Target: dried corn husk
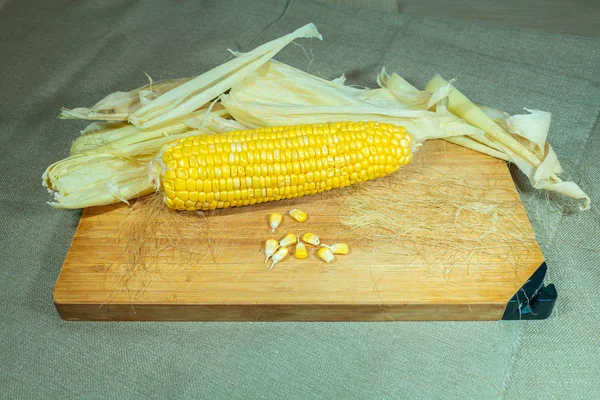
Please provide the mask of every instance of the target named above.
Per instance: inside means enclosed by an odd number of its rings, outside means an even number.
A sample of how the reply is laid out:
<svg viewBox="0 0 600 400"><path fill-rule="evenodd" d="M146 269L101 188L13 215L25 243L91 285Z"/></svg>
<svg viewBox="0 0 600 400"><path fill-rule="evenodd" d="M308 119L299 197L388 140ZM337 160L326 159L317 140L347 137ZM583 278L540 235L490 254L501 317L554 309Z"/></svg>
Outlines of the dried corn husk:
<svg viewBox="0 0 600 400"><path fill-rule="evenodd" d="M219 132L231 130L226 128L222 117L228 117L228 113L222 106L218 105L209 113L207 108L196 111L187 116L183 120L145 130L140 129L130 124L120 123L93 123L85 129L80 137L75 140L71 147L70 155L93 152L100 153L115 149L121 149L128 145L145 142L149 142L153 140L180 134L190 131L205 128L205 121L211 121L210 129L205 130L212 132ZM217 121L213 118L222 118ZM160 150L159 146L156 151Z"/></svg>
<svg viewBox="0 0 600 400"><path fill-rule="evenodd" d="M147 128L161 124L177 119L194 111L213 100L236 84L274 56L283 48L297 38L322 38L315 25L310 23L289 34L260 46L250 52L243 54L195 78L155 99L134 113L129 121L140 128Z"/></svg>
<svg viewBox="0 0 600 400"><path fill-rule="evenodd" d="M431 94L425 91L421 91L409 83L402 77L395 73L388 75L384 66L377 77L377 82L380 87L388 89L393 96L401 103L411 105L417 108L428 109L427 105L431 96Z"/></svg>
<svg viewBox="0 0 600 400"><path fill-rule="evenodd" d="M128 121L133 113L159 96L177 87L190 80L191 78L167 80L153 83L151 79L149 84L134 90L127 92L118 91L110 94L105 97L92 107L88 108L83 107L72 109L63 108L59 116L62 119L77 119L92 120L115 121Z"/></svg>
<svg viewBox="0 0 600 400"><path fill-rule="evenodd" d="M385 88L375 89L358 89L348 87L336 82L321 79L281 63L272 61L259 68L255 73L232 87L230 93L221 97L221 103L235 119L251 127L290 125L344 121L374 121L405 126L414 138L417 145L427 139L448 137L462 135L482 135L481 130L468 124L450 113L440 114L420 108L412 104L406 104L399 101L400 91L393 92ZM424 101L425 95L418 94L420 104ZM414 98L414 93L406 93Z"/></svg>
<svg viewBox="0 0 600 400"><path fill-rule="evenodd" d="M380 86L389 90L399 101L408 103L420 108L427 109L431 108L435 106L436 113L443 114L447 108L447 103L446 99L450 91L450 85L442 85L432 93L421 91L409 83L403 78L395 73L388 75L384 66L377 78L377 81ZM448 141L488 155L508 161L508 157L490 140L483 135L479 134L471 136L457 136L445 137L444 139ZM497 114L497 110L489 108L488 112Z"/></svg>
<svg viewBox="0 0 600 400"><path fill-rule="evenodd" d="M550 113L533 110L527 110L530 114L508 116L503 112L492 112L496 119L492 119L486 112L474 104L465 96L442 77L438 75L427 84L427 90L433 92L443 86L452 86L447 98L449 111L466 120L471 124L484 130L486 138L493 142L529 179L533 187L556 192L581 201L580 208L587 211L590 207L590 198L580 187L573 182L565 182L559 176L563 171L557 157L550 144L546 142L550 124ZM500 125L497 121L504 121Z"/></svg>

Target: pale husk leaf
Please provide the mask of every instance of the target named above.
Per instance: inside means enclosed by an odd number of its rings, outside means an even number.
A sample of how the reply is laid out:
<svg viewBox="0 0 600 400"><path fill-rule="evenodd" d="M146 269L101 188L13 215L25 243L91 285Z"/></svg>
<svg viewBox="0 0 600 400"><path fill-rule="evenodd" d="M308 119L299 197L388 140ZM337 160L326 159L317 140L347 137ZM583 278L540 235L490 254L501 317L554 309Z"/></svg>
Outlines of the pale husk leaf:
<svg viewBox="0 0 600 400"><path fill-rule="evenodd" d="M271 61L232 88L229 95L224 95L221 99L222 104L235 119L250 127L255 127L348 121L372 121L405 126L417 143L433 138L441 138L460 135L480 135L483 131L466 123L450 113L443 115L409 104L401 103L389 88L373 89L360 89L348 87L338 83L322 79L281 63ZM389 83L385 76L381 79ZM411 89L409 94L415 95Z"/></svg>
<svg viewBox="0 0 600 400"><path fill-rule="evenodd" d="M165 137L181 134L185 132L199 129L203 129L208 113L208 108L204 108L190 114L180 121L175 122L143 130L130 124L112 124L96 125L92 128L86 128L86 133L75 140L71 147L71 155L92 152L101 153L115 149L123 149L125 146L137 143L146 142ZM227 111L219 104L211 110L213 111L209 114L220 117L225 117L229 115ZM214 131L220 131L217 127Z"/></svg>
<svg viewBox="0 0 600 400"><path fill-rule="evenodd" d="M204 105L228 90L274 56L287 45L297 38L322 38L315 25L310 23L289 34L260 46L250 52L243 54L189 81L177 88L159 97L140 109L130 118L130 122L139 127L146 128L169 121L190 113Z"/></svg>
<svg viewBox="0 0 600 400"><path fill-rule="evenodd" d="M151 81L148 85L126 92L119 91L109 94L93 106L89 108L81 107L71 109L63 108L59 116L60 119L77 119L92 120L115 121L128 121L132 114L144 105L161 95L187 82L190 78L167 80L154 83Z"/></svg>
<svg viewBox="0 0 600 400"><path fill-rule="evenodd" d="M529 179L534 188L557 192L581 201L580 210L588 210L590 206L590 198L573 182L565 182L558 176L563 170L551 146L546 142L550 121L550 114L544 112L527 110L531 113L527 115L510 116L506 118L506 126L509 130L508 132L488 115L488 113L501 120L505 113L494 111L487 113L473 103L453 86L447 97L449 111L453 113L485 131L485 136L513 162ZM432 92L451 83L437 74L427 85L427 91Z"/></svg>
<svg viewBox="0 0 600 400"><path fill-rule="evenodd" d="M250 127L259 127L347 121L371 121L404 126L413 137L415 143L421 143L427 139L466 135L476 135L481 134L481 130L465 123L451 114L440 116L424 110L405 110L393 108L383 108L369 105L353 106L329 106L295 105L275 103L261 103L240 99L239 93L235 94L224 95L221 102L234 118Z"/></svg>
<svg viewBox="0 0 600 400"><path fill-rule="evenodd" d="M551 122L551 113L537 110L524 109L530 114L516 115L511 116L506 119L506 124L509 132L520 136L528 140L531 146L535 145L538 151L543 154Z"/></svg>

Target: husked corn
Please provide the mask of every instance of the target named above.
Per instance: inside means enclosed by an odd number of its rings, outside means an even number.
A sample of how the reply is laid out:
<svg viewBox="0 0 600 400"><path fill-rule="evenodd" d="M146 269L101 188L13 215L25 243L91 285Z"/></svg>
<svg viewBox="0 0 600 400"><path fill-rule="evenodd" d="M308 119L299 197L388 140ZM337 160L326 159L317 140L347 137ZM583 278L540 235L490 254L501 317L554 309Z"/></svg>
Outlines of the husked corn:
<svg viewBox="0 0 600 400"><path fill-rule="evenodd" d="M153 179L159 180L168 207L177 210L208 210L248 205L283 199L289 199L343 187L390 174L409 162L412 156L410 147L412 139L404 127L372 122L339 122L335 123L282 127L274 127L209 135L189 136L168 144L152 163Z"/></svg>

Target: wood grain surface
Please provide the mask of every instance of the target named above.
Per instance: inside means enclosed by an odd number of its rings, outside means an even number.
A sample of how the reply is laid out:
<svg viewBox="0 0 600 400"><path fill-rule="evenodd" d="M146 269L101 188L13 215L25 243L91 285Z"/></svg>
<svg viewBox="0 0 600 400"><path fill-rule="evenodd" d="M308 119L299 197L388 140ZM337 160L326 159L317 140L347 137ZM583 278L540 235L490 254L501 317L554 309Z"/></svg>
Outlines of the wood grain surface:
<svg viewBox="0 0 600 400"><path fill-rule="evenodd" d="M68 320L241 321L377 321L400 320L497 320L501 318L507 302L544 260L541 254L506 165L490 157L441 141L429 141L417 152L410 167L400 171L394 179L405 180L412 191L406 195L417 199L433 195L410 183L417 174L428 182L427 188L440 186L440 198L428 203L442 206L453 190L455 197L476 195L481 204L494 204L494 226L528 245L524 247L497 244L484 252L469 248L449 231L437 233L445 240L419 242L408 234L401 240L377 240L368 238L344 224L343 191L202 214L178 214L146 202L130 207L118 205L85 209L55 287L54 302L61 317ZM299 234L309 231L318 234L326 244L341 240L350 244L352 252L327 265L316 256L316 248L309 246L309 259L300 260L290 256L270 270L264 260L263 247L266 239L283 237L288 232ZM304 209L309 215L308 221L301 225L285 215L281 226L274 235L268 225L268 214L277 211L284 214L293 207ZM409 209L404 202L398 205L397 213L431 213L435 224L434 209ZM462 182L466 179L470 182L466 190L464 184L446 185L448 181Z"/></svg>

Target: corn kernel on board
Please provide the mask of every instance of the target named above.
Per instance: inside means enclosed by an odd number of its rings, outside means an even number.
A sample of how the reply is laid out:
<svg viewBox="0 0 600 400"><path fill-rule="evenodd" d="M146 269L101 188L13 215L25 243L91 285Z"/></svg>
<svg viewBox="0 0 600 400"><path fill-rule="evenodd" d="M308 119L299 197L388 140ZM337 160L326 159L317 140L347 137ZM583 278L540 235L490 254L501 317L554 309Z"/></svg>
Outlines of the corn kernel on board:
<svg viewBox="0 0 600 400"><path fill-rule="evenodd" d="M448 260L449 270L440 256L437 265L403 251L395 244L367 240L352 235L340 221L340 205L331 195L323 194L208 213L200 225L181 224L180 243L167 251L146 254L143 267L131 268L137 254L124 254L125 229L144 222L143 209L138 215L125 205L85 208L55 287L54 302L60 317L69 320L183 321L378 321L405 320L500 320L508 301L542 263L543 259L507 167L496 159L446 142L436 140L427 142L415 155L413 163L445 172L435 179L468 178L473 186L488 185L491 179L496 190L488 192L498 208L510 205L510 212L502 213L523 222L528 240L535 244L517 255L500 253L459 262ZM264 243L267 238L281 238L290 231L300 235L309 231L318 234L323 242L345 241L350 245L350 254L336 257L336 261L327 265L316 256L316 247L308 245L309 258L295 260L293 253L269 271L264 261ZM309 219L301 225L285 214L294 207L308 212ZM161 234L161 223L156 223L154 238L144 238L157 247L173 238ZM269 215L275 212L283 213L284 220L274 235L269 224ZM518 267L504 260L518 260ZM518 251L503 247L499 252Z"/></svg>

